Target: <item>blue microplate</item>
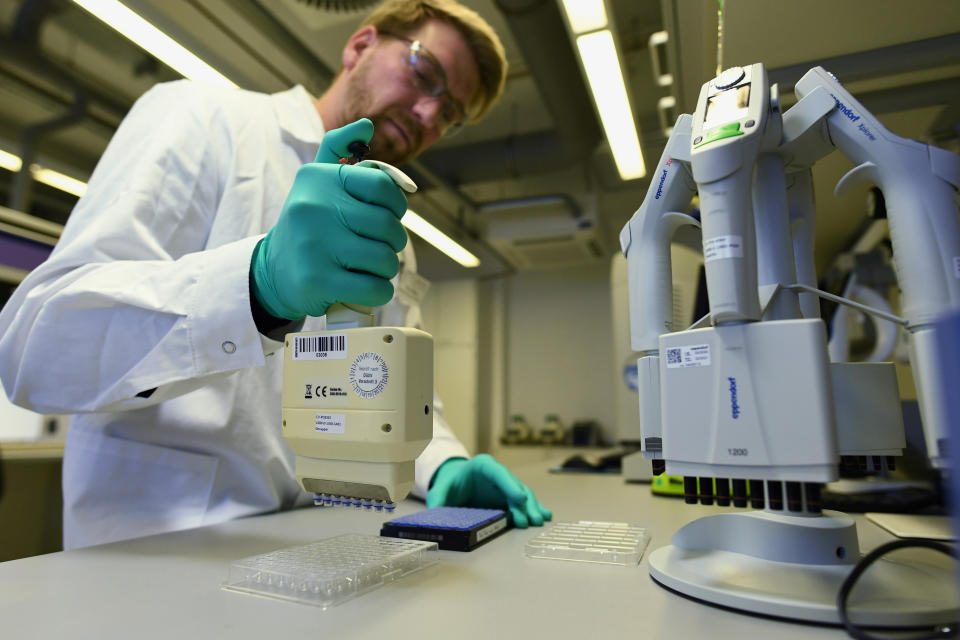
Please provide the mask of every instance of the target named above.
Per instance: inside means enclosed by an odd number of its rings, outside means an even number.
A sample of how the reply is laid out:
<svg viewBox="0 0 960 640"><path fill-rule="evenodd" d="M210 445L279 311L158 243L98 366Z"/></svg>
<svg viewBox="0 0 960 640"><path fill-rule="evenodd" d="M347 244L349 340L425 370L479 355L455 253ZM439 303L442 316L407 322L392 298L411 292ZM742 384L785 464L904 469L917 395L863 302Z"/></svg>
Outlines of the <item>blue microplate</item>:
<svg viewBox="0 0 960 640"><path fill-rule="evenodd" d="M441 550L469 551L486 542L507 529L507 521L505 512L498 509L482 509L462 507L436 507L385 522L381 530L381 535L386 536L437 542Z"/></svg>
<svg viewBox="0 0 960 640"><path fill-rule="evenodd" d="M417 526L422 527L467 530L505 516L504 511L497 509L484 509L461 507L436 507L388 521L391 524Z"/></svg>

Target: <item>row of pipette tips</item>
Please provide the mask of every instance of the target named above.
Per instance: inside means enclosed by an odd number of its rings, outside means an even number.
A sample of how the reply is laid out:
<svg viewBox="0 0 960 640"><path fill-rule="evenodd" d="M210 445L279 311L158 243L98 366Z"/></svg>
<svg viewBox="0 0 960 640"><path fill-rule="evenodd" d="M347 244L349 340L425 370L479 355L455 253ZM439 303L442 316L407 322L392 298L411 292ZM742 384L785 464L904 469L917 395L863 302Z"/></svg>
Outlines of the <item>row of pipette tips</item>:
<svg viewBox="0 0 960 640"><path fill-rule="evenodd" d="M315 506L340 507L350 507L366 510L384 512L393 512L397 506L395 502L383 500L377 500L353 497L328 494L315 494L313 501Z"/></svg>

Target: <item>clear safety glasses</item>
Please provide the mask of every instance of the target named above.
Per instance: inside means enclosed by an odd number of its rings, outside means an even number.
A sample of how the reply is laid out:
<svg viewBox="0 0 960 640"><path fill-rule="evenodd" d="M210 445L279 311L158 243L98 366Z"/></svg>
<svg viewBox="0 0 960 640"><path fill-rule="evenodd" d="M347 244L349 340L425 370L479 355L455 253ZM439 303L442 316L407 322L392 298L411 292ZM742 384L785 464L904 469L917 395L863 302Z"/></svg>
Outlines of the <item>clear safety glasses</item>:
<svg viewBox="0 0 960 640"><path fill-rule="evenodd" d="M415 86L423 95L440 99L440 108L437 115L437 125L444 135L452 135L461 129L467 118L466 110L463 104L450 93L446 73L437 58L418 40L380 30L381 35L391 37L409 43L409 49L403 60L410 73Z"/></svg>

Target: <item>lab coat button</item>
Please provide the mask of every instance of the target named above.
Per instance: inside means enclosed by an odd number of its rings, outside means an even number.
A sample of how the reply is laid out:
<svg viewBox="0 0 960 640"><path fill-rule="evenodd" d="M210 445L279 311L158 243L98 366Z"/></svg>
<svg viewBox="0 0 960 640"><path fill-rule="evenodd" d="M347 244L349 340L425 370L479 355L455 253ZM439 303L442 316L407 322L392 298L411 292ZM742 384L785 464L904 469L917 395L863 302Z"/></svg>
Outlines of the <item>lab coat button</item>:
<svg viewBox="0 0 960 640"><path fill-rule="evenodd" d="M228 354L234 354L237 348L234 342L228 340L223 342L221 346L222 350Z"/></svg>

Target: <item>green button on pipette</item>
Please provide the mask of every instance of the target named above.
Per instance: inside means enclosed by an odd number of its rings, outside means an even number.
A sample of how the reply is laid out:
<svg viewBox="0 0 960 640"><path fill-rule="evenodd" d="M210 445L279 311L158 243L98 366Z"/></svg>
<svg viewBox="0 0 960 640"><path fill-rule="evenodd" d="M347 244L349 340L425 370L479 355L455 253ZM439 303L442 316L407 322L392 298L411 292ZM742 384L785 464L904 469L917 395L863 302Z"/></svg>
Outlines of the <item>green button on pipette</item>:
<svg viewBox="0 0 960 640"><path fill-rule="evenodd" d="M721 139L745 134L740 129L740 122L733 122L711 129L704 137L703 141L693 147L698 148Z"/></svg>

